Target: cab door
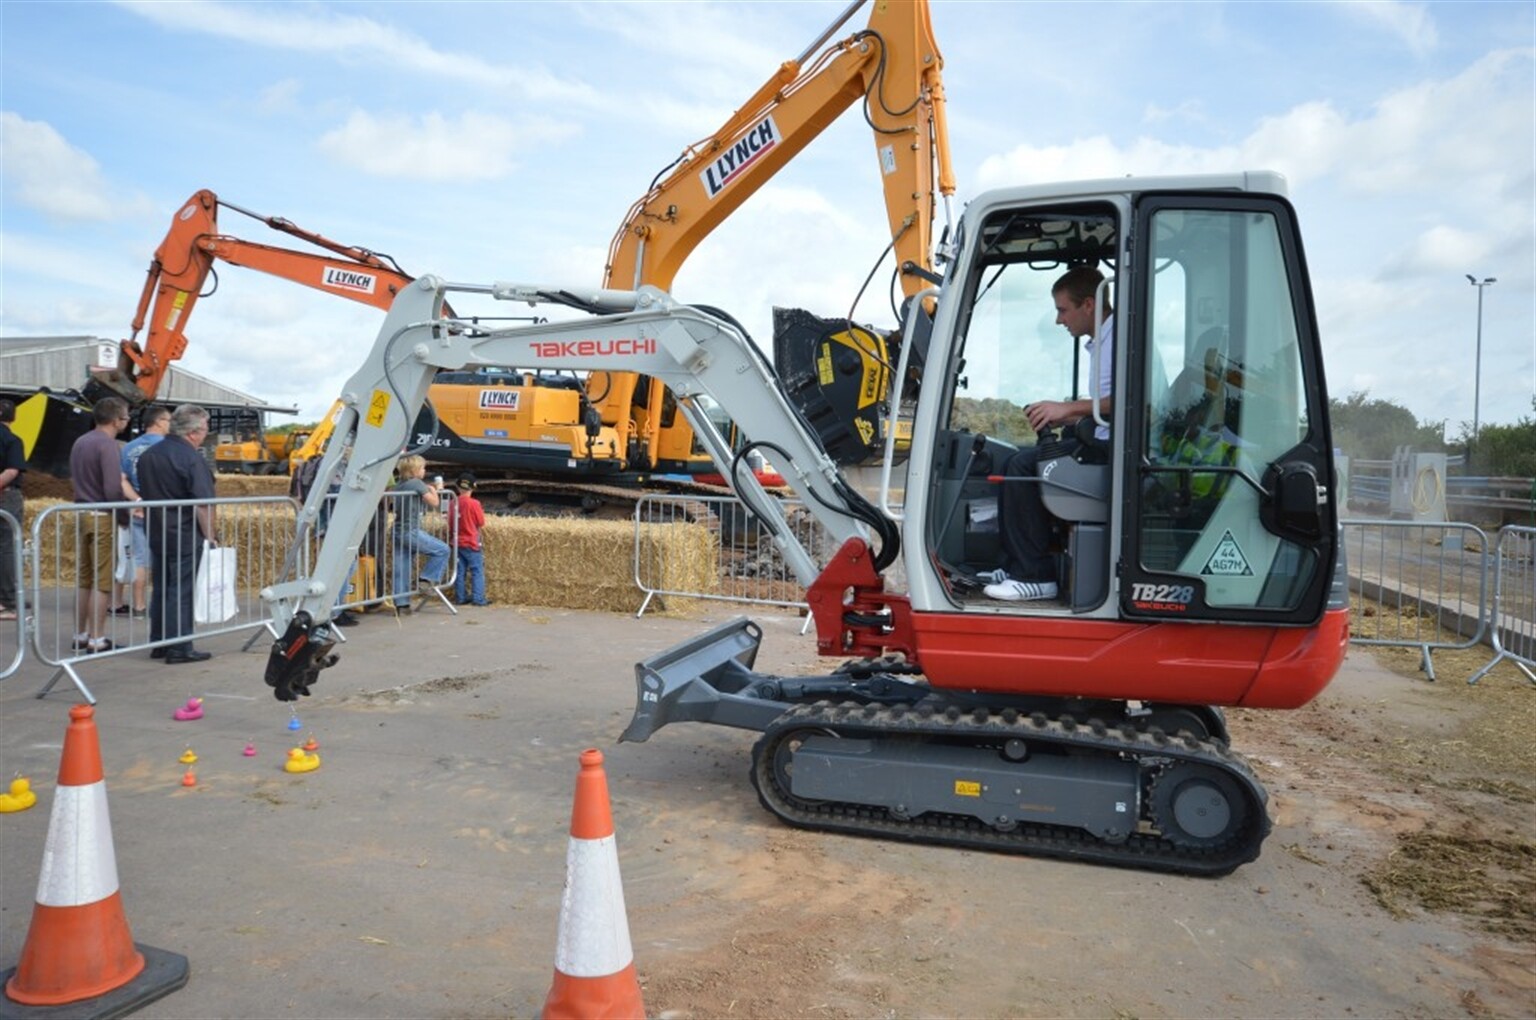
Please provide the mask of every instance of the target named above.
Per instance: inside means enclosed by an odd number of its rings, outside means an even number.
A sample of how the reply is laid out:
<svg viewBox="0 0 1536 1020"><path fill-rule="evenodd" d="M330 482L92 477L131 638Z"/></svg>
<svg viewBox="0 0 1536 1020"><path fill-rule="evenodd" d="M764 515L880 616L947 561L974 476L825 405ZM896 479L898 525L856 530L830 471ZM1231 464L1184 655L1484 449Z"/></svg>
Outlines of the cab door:
<svg viewBox="0 0 1536 1020"><path fill-rule="evenodd" d="M1123 464L1126 492L1119 593L1125 617L1230 620L1303 624L1319 620L1326 603L1337 550L1337 512L1325 387L1308 278L1293 209L1278 196L1146 194L1138 201L1131 251L1134 286L1121 296L1129 304L1126 424L1128 444Z"/></svg>

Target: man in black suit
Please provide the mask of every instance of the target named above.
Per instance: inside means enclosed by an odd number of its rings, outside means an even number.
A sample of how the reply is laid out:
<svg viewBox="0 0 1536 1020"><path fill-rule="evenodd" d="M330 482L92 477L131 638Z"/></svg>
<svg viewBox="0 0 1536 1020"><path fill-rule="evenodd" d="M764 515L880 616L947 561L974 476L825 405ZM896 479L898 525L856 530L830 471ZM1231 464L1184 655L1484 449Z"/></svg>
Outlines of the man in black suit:
<svg viewBox="0 0 1536 1020"><path fill-rule="evenodd" d="M204 540L217 544L214 505L149 508L146 516L153 574L153 594L150 608L152 641L183 639L153 650L151 654L173 664L208 660L212 654L195 649L191 640L194 629L193 591ZM145 451L138 461L140 492L145 500L211 500L215 498L214 476L200 448L209 431L209 412L196 405L186 404L173 410L168 437Z"/></svg>

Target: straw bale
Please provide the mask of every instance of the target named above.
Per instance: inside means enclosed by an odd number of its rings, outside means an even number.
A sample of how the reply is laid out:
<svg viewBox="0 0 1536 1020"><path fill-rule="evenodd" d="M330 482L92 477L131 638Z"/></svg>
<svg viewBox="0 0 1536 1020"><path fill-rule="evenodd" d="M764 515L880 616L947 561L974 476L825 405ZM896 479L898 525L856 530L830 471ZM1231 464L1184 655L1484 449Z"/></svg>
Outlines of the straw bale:
<svg viewBox="0 0 1536 1020"><path fill-rule="evenodd" d="M501 604L534 605L596 611L634 613L645 598L635 581L635 532L633 522L584 519L492 516L482 530L488 597ZM654 588L708 594L720 591L718 538L704 525L680 522L644 526L638 546L645 578ZM294 513L289 503L219 507L220 535L240 550L238 585L247 592L271 583L294 530ZM45 528L42 537L42 585L75 584L76 569L73 548L55 549L62 539L67 546L74 541L72 525ZM28 498L25 507L27 534L38 514L67 500ZM667 607L674 610L685 608L688 602L673 597Z"/></svg>
<svg viewBox="0 0 1536 1020"><path fill-rule="evenodd" d="M541 605L586 610L633 613L638 610L644 597L634 579L635 531L631 522L565 518L491 517L482 532L488 597L500 603ZM660 569L660 586L676 590L710 592L718 585L714 538L706 528L689 524L652 525L642 531L640 555L652 565L652 580Z"/></svg>
<svg viewBox="0 0 1536 1020"><path fill-rule="evenodd" d="M272 476L252 476L232 474L217 474L215 478L217 496L221 498L231 498L249 496L282 496L289 494L290 480L287 474Z"/></svg>
<svg viewBox="0 0 1536 1020"><path fill-rule="evenodd" d="M295 515L290 503L219 506L220 538L237 548L237 584L242 590L254 591L274 581L275 567L280 565L295 529ZM39 537L41 549L41 584L51 586L61 581L72 587L78 580L74 544L77 540L72 515L54 515ZM68 500L28 498L24 506L25 529L30 541L32 525L38 515L49 508L66 504Z"/></svg>

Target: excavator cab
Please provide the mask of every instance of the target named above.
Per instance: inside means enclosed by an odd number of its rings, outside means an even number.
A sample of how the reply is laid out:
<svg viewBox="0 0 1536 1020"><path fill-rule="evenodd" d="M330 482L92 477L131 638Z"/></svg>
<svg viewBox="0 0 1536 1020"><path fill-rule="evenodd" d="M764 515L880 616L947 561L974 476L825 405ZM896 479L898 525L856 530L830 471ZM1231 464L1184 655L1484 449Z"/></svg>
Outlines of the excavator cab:
<svg viewBox="0 0 1536 1020"><path fill-rule="evenodd" d="M925 388L938 393L922 539L942 585L932 602L977 612L1138 619L1316 622L1326 606L1334 561L1337 520L1318 340L1294 214L1275 179L1254 190L1142 191L1117 195L1101 181L1077 194L1001 193L988 208L969 210L970 233L945 293L949 351L931 360ZM1076 436L1032 435L1022 409L1034 400L1087 398L1095 391L1096 359L1057 325L1050 290L1074 266L1093 266L1104 275L1097 326L1113 308L1112 400L1095 418L1077 422ZM975 579L1004 563L999 492L1006 484L1035 484L1053 520L1058 600L993 602ZM1027 481L1005 480L1004 466L1015 449L1038 443L1039 475Z"/></svg>

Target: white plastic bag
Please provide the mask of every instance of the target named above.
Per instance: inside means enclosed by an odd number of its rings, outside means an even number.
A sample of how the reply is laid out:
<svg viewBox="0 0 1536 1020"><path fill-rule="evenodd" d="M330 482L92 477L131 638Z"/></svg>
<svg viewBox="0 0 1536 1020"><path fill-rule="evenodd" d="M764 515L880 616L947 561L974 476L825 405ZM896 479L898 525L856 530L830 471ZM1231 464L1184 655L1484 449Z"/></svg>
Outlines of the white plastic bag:
<svg viewBox="0 0 1536 1020"><path fill-rule="evenodd" d="M133 581L135 572L132 544L132 536L130 528L125 526L118 526L116 531L114 580L119 583L128 583Z"/></svg>
<svg viewBox="0 0 1536 1020"><path fill-rule="evenodd" d="M238 609L236 595L236 550L231 547L218 547L205 540L202 558L197 571L194 587L194 621L199 624L224 622L234 616Z"/></svg>

